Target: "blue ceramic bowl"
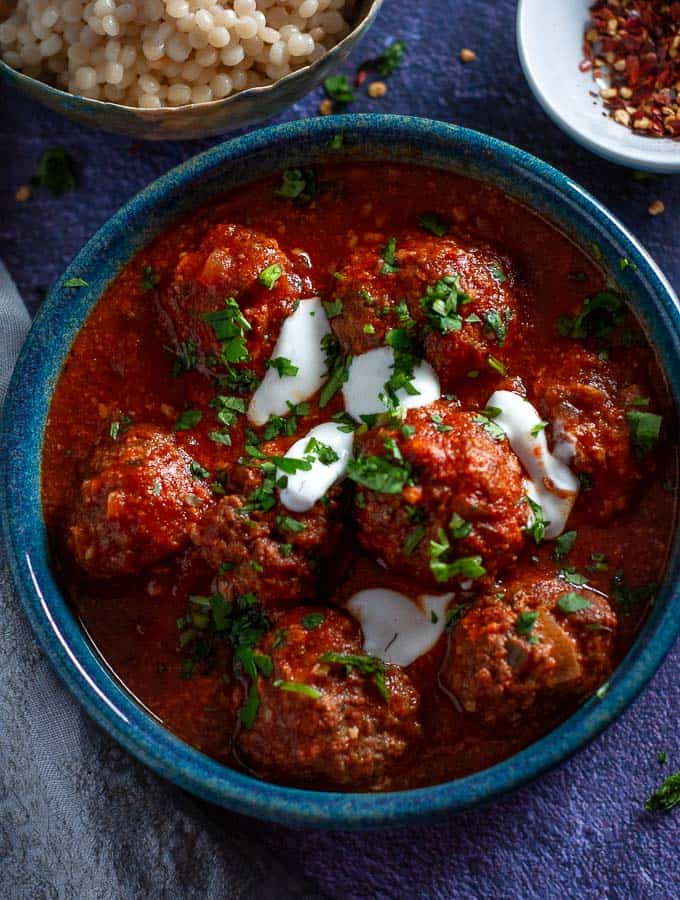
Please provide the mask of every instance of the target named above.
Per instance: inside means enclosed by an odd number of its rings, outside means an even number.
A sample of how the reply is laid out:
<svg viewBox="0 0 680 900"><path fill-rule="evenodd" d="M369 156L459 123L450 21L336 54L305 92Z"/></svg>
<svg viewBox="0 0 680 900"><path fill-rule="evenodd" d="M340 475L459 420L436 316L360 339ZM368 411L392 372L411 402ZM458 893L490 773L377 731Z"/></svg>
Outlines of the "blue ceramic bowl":
<svg viewBox="0 0 680 900"><path fill-rule="evenodd" d="M291 73L272 84L251 88L211 102L155 109L142 109L104 101L94 100L66 92L16 70L0 60L0 92L4 81L50 109L82 124L144 140L178 140L202 138L259 123L280 112L320 85L323 80L340 66L374 22L383 0L359 0L354 10L352 31L325 55L315 62Z"/></svg>
<svg viewBox="0 0 680 900"><path fill-rule="evenodd" d="M7 397L0 435L0 457L5 463L0 503L13 574L22 602L39 640L67 685L96 721L130 751L162 775L202 798L242 813L295 825L326 827L371 826L410 822L469 807L517 786L561 762L604 729L630 703L657 669L680 629L679 558L676 545L661 593L634 645L616 671L603 700L593 698L556 730L510 759L470 777L424 789L375 795L314 792L268 784L223 767L173 736L137 704L111 673L74 619L51 571L40 499L41 452L46 419L54 386L75 335L101 294L137 251L189 210L236 185L285 167L337 159L395 161L432 166L491 183L552 221L585 249L597 242L610 275L632 301L673 387L676 408L680 402L680 310L672 289L644 250L595 199L555 169L518 149L478 133L433 121L395 116L348 116L310 119L259 131L215 147L178 167L136 196L102 227L77 256L41 308L21 354ZM76 291L61 287L71 277L84 278L90 286ZM328 144L338 131L346 136L343 150L332 150ZM621 271L618 263L623 256L634 264Z"/></svg>

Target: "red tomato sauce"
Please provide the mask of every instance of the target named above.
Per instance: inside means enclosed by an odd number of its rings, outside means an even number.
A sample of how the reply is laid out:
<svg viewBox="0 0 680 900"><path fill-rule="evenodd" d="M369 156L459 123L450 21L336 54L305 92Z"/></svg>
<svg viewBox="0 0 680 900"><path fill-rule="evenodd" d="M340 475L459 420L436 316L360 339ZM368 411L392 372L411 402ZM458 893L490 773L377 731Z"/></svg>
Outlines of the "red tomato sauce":
<svg viewBox="0 0 680 900"><path fill-rule="evenodd" d="M584 343L559 336L555 325L560 316L575 317L586 298L607 287L604 272L555 227L493 188L453 175L412 166L355 164L318 168L316 197L307 207L275 196L280 176L253 183L199 209L158 238L121 272L90 314L67 359L54 393L45 440L42 475L44 510L58 578L87 634L126 689L170 730L200 750L236 768L253 769L234 746L236 693L243 690L219 665L187 675L177 622L185 616L189 594L210 595L214 574L190 547L135 575L102 579L85 576L65 548L65 532L93 446L110 440L111 423L123 418L171 429L181 412L189 408L204 411L198 426L176 434L177 443L207 470L228 470L243 453L246 421L242 416L231 429L231 447L215 443L207 436L215 426L212 381L198 370L173 377L168 335L154 298L157 291L165 291L183 254L195 250L211 227L222 222L241 225L275 238L316 293L331 299L337 283L333 276L350 250L367 242L382 244L406 228L418 230L418 217L433 208L451 227L492 245L513 260L522 300L518 335L503 355L509 381L499 383L483 377L461 379L455 392L462 409L481 410L494 390L520 377L531 400L533 383L558 350L579 357ZM598 493L581 493L567 525L579 533L566 562L554 561L555 542L527 543L515 564L498 581L556 577L556 570L569 566L613 604L616 585L640 589L661 582L675 522L675 460L665 436L672 414L663 376L648 345L631 318L629 346L614 348L606 365L631 372L649 402L647 408L664 417L662 439L642 463L642 476L624 509L602 524L592 516ZM463 710L440 675L450 650L451 634L447 632L433 649L407 669L421 696L421 735L417 747L392 769L389 788L416 787L464 776L506 758L539 737L572 712L577 703L566 701L557 710L528 712L517 726L491 729ZM346 531L325 571L316 605L341 602L373 578L392 588L409 590L404 573L379 571L359 550L351 528ZM654 593L628 593L617 609L616 661L630 648ZM302 434L343 407L340 393L321 411L314 398ZM322 788L334 786L332 780L268 772L264 777ZM282 454L296 438L280 436L267 449ZM143 287L148 266L159 284L150 291ZM376 781L361 788L383 789ZM579 588L565 581L565 592Z"/></svg>

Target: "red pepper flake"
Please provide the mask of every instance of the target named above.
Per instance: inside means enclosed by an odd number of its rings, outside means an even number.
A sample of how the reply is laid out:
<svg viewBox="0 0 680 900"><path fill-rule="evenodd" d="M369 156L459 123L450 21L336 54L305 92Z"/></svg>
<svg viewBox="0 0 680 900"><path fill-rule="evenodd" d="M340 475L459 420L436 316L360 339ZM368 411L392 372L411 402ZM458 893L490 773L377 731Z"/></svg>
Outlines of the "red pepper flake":
<svg viewBox="0 0 680 900"><path fill-rule="evenodd" d="M669 2L662 0L598 0L590 6L590 21L585 31L583 48L584 58L579 67L583 71L591 69L594 79L608 77L608 86L600 89L600 97L612 118L636 133L651 137L665 137L680 141L680 0Z"/></svg>

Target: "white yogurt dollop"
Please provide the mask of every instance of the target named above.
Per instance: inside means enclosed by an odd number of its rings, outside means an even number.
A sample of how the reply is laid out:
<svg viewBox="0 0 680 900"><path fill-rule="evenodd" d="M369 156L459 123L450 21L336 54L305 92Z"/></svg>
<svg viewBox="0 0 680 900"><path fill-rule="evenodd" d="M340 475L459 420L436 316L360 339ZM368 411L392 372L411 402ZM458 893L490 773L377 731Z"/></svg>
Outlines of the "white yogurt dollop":
<svg viewBox="0 0 680 900"><path fill-rule="evenodd" d="M302 438L294 443L285 454L285 458L306 459L312 464L308 470L300 469L291 474L287 474L277 469L276 478L286 475L287 480L286 487L280 489L280 501L288 509L295 512L306 512L338 481L346 474L348 463L352 453L353 433L341 430L340 426L330 422L315 426ZM329 463L322 462L312 450L306 450L313 439L331 448L339 458Z"/></svg>
<svg viewBox="0 0 680 900"><path fill-rule="evenodd" d="M296 310L284 320L272 355L273 359L283 357L299 370L293 376L280 376L275 368L268 369L264 378L251 398L247 413L249 421L256 426L263 426L272 415L282 416L289 412L288 403L296 404L308 399L322 387L327 368L325 354L320 342L331 329L320 299L316 297L300 301Z"/></svg>
<svg viewBox="0 0 680 900"><path fill-rule="evenodd" d="M579 481L569 467L557 453L550 453L545 434L545 424L532 404L520 395L510 391L498 390L489 399L486 406L502 410L492 421L503 429L513 450L518 457L528 475L527 494L536 503L540 504L546 524L545 537L552 540L560 535L564 530L579 489Z"/></svg>
<svg viewBox="0 0 680 900"><path fill-rule="evenodd" d="M350 365L348 378L342 389L346 411L357 421L361 421L361 416L385 413L388 408L379 395L385 394L385 385L391 377L394 364L394 353L390 347L381 347L369 351L354 358ZM402 387L395 393L401 408L409 409L428 405L439 399L441 393L439 381L436 374L429 363L422 361L414 367L412 383L417 393L411 395Z"/></svg>
<svg viewBox="0 0 680 900"><path fill-rule="evenodd" d="M366 653L379 658L385 663L403 666L409 665L432 648L443 633L446 623L446 609L454 594L434 595L420 595L419 602L396 591L380 588L361 590L347 602L346 606L351 615L359 621L363 634L363 648Z"/></svg>

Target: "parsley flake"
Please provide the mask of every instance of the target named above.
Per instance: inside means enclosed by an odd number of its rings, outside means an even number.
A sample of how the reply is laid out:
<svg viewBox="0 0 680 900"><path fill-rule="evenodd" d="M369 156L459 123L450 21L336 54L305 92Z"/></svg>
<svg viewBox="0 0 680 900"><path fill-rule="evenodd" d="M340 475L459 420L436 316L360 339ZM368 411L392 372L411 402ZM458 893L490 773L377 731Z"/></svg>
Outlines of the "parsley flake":
<svg viewBox="0 0 680 900"><path fill-rule="evenodd" d="M274 263L261 271L258 276L258 283L269 290L273 289L283 273L283 269L280 264Z"/></svg>

